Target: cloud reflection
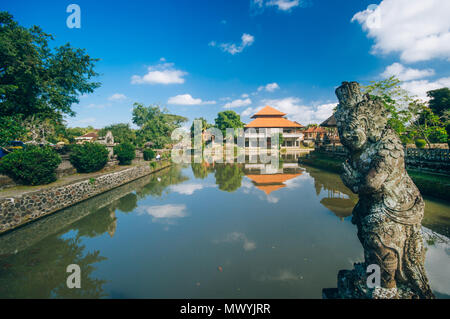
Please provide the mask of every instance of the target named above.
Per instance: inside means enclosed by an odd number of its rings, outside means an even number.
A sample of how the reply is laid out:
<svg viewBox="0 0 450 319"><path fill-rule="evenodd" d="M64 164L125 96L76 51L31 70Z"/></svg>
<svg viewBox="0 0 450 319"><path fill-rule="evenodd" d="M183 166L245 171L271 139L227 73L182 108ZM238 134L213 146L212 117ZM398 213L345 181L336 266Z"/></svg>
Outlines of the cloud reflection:
<svg viewBox="0 0 450 319"><path fill-rule="evenodd" d="M226 235L225 238L219 240L215 240L214 243L231 243L242 242L243 246L244 251L250 251L256 248L256 244L255 242L248 239L244 233L237 232L233 232Z"/></svg>

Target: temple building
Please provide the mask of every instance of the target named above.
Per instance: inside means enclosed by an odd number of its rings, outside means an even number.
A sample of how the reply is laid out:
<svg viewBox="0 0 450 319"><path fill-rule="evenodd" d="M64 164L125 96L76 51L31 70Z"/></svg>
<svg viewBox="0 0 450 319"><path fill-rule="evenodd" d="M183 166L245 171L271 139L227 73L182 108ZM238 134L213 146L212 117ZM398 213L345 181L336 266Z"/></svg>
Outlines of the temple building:
<svg viewBox="0 0 450 319"><path fill-rule="evenodd" d="M303 138L303 134L301 130L304 126L298 123L284 118L287 114L279 111L269 106L266 106L252 116L254 120L245 126L245 146L249 148L254 148L261 147L259 139L266 139L267 144L267 148L271 148L271 140L272 134L278 133L282 133L283 141L281 147L292 149L293 148L300 148L300 144Z"/></svg>

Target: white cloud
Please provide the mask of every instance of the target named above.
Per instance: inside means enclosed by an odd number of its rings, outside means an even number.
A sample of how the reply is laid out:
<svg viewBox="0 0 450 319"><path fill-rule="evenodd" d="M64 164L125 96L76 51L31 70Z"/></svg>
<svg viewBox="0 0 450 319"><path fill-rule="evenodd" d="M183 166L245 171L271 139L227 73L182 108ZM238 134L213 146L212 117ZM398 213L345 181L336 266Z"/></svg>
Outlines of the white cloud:
<svg viewBox="0 0 450 319"><path fill-rule="evenodd" d="M228 52L232 55L234 55L241 52L247 47L252 45L254 41L254 36L244 33L241 37L241 42L239 45L232 43L224 43L220 44L220 46L224 52ZM211 41L209 45L211 46L215 46L217 44L213 41Z"/></svg>
<svg viewBox="0 0 450 319"><path fill-rule="evenodd" d="M306 125L311 123L315 123L319 124L333 114L333 108L338 104L336 103L323 104L316 106L308 106L300 104L301 99L294 97L286 97L288 98L276 99L266 99L261 101L264 105L268 105L273 107L287 114L287 118L291 120L296 121L301 124L306 126ZM241 113L241 117L246 117L251 115L255 113L263 107L263 106L255 108L248 108Z"/></svg>
<svg viewBox="0 0 450 319"><path fill-rule="evenodd" d="M168 100L168 104L181 105L199 105L212 104L216 104L216 102L214 101L203 101L202 99L198 98L194 98L189 94L181 94L183 95L179 95L172 97L171 96Z"/></svg>
<svg viewBox="0 0 450 319"><path fill-rule="evenodd" d="M402 83L401 86L404 89L408 91L413 95L422 100L426 101L429 99L426 94L427 91L433 90L445 87L450 87L450 76L445 78L441 78L434 81L422 80L411 81Z"/></svg>
<svg viewBox="0 0 450 319"><path fill-rule="evenodd" d="M225 238L219 240L215 240L214 243L229 243L242 242L243 244L243 248L245 251L249 251L254 249L256 248L256 244L255 242L248 239L244 233L237 232L233 232L226 235Z"/></svg>
<svg viewBox="0 0 450 319"><path fill-rule="evenodd" d="M244 93L244 94L241 95L242 98L248 98L249 96L249 95Z"/></svg>
<svg viewBox="0 0 450 319"><path fill-rule="evenodd" d="M247 106L251 104L252 102L250 98L245 98L247 99L237 99L227 103L224 106L224 108L231 108Z"/></svg>
<svg viewBox="0 0 450 319"><path fill-rule="evenodd" d="M279 9L278 10L284 11L288 11L295 7L299 6L300 2L299 0L273 0L266 2L266 6L275 6Z"/></svg>
<svg viewBox="0 0 450 319"><path fill-rule="evenodd" d="M261 13L263 11L264 7L276 7L278 10L283 11L289 11L293 8L297 7L304 1L296 0L251 0L251 6L253 10L257 13Z"/></svg>
<svg viewBox="0 0 450 319"><path fill-rule="evenodd" d="M257 88L258 92L264 90L268 92L273 92L278 89L280 88L278 84L274 82L275 83L270 83L264 86L261 86Z"/></svg>
<svg viewBox="0 0 450 319"><path fill-rule="evenodd" d="M118 101L125 100L127 98L124 94L116 93L114 94L108 98L108 100L113 101Z"/></svg>
<svg viewBox="0 0 450 319"><path fill-rule="evenodd" d="M185 183L187 184L172 185L169 187L171 191L184 195L192 195L195 191L203 189L205 187L201 184L189 183Z"/></svg>
<svg viewBox="0 0 450 319"><path fill-rule="evenodd" d="M351 21L358 21L362 26L363 30L367 32L368 37L372 38L376 41L373 47L373 52L386 54L395 52L399 53L402 60L408 62L426 61L435 58L442 58L450 60L450 1L446 0L383 0L379 6L373 5L369 6L369 8L354 15Z"/></svg>
<svg viewBox="0 0 450 319"><path fill-rule="evenodd" d="M163 85L172 84L181 84L185 82L184 76L187 75L187 72L175 69L173 63L160 63L160 64L153 66L148 67L148 73L143 76L133 75L131 81L132 84L165 84Z"/></svg>
<svg viewBox="0 0 450 319"><path fill-rule="evenodd" d="M396 76L399 80L403 81L407 81L424 78L425 77L433 76L435 73L433 69L426 69L420 70L406 67L399 63L394 63L387 67L385 71L380 75L386 79L392 76Z"/></svg>
<svg viewBox="0 0 450 319"><path fill-rule="evenodd" d="M153 221L161 220L161 221L186 217L187 216L186 209L186 205L182 204L181 205L171 204L165 204L167 205L153 206L143 206L138 208L137 211L139 215L145 214L149 215L153 217Z"/></svg>
<svg viewBox="0 0 450 319"><path fill-rule="evenodd" d="M242 112L241 111L241 116L244 117L249 117L263 108L262 106L258 107L253 107L255 108L250 107L246 109Z"/></svg>

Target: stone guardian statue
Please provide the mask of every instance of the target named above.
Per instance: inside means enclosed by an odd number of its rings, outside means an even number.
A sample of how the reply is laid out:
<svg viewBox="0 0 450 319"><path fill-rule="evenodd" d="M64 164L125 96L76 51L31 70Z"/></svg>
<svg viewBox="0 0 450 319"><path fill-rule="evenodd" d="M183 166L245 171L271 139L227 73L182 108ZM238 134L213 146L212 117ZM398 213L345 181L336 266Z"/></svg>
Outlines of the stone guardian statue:
<svg viewBox="0 0 450 319"><path fill-rule="evenodd" d="M354 270L341 273L338 282L338 289L341 293L341 297L358 298L434 298L424 268L425 251L421 231L421 223L424 213L424 202L420 193L405 169L403 146L398 136L387 124L387 111L381 100L361 93L359 84L355 82L345 82L335 91L339 101L335 115L340 139L349 155L343 166L342 180L346 186L359 196L359 201L353 211L352 223L357 225L358 237L364 247L365 263L358 265L360 274L365 273L365 267L374 264L380 266L381 286L374 295L374 290L367 289L365 281L360 278L356 265ZM356 283L358 277L360 282Z"/></svg>

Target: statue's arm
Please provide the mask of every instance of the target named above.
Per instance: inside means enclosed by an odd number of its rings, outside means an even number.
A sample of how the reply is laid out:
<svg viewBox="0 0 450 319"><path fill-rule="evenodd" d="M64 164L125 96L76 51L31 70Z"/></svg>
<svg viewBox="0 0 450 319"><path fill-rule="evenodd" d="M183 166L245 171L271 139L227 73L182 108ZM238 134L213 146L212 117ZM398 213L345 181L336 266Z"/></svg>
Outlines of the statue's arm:
<svg viewBox="0 0 450 319"><path fill-rule="evenodd" d="M389 171L380 167L379 165L375 164L364 177L361 182L358 188L358 194L369 194L379 192L382 186L385 182L389 176Z"/></svg>

